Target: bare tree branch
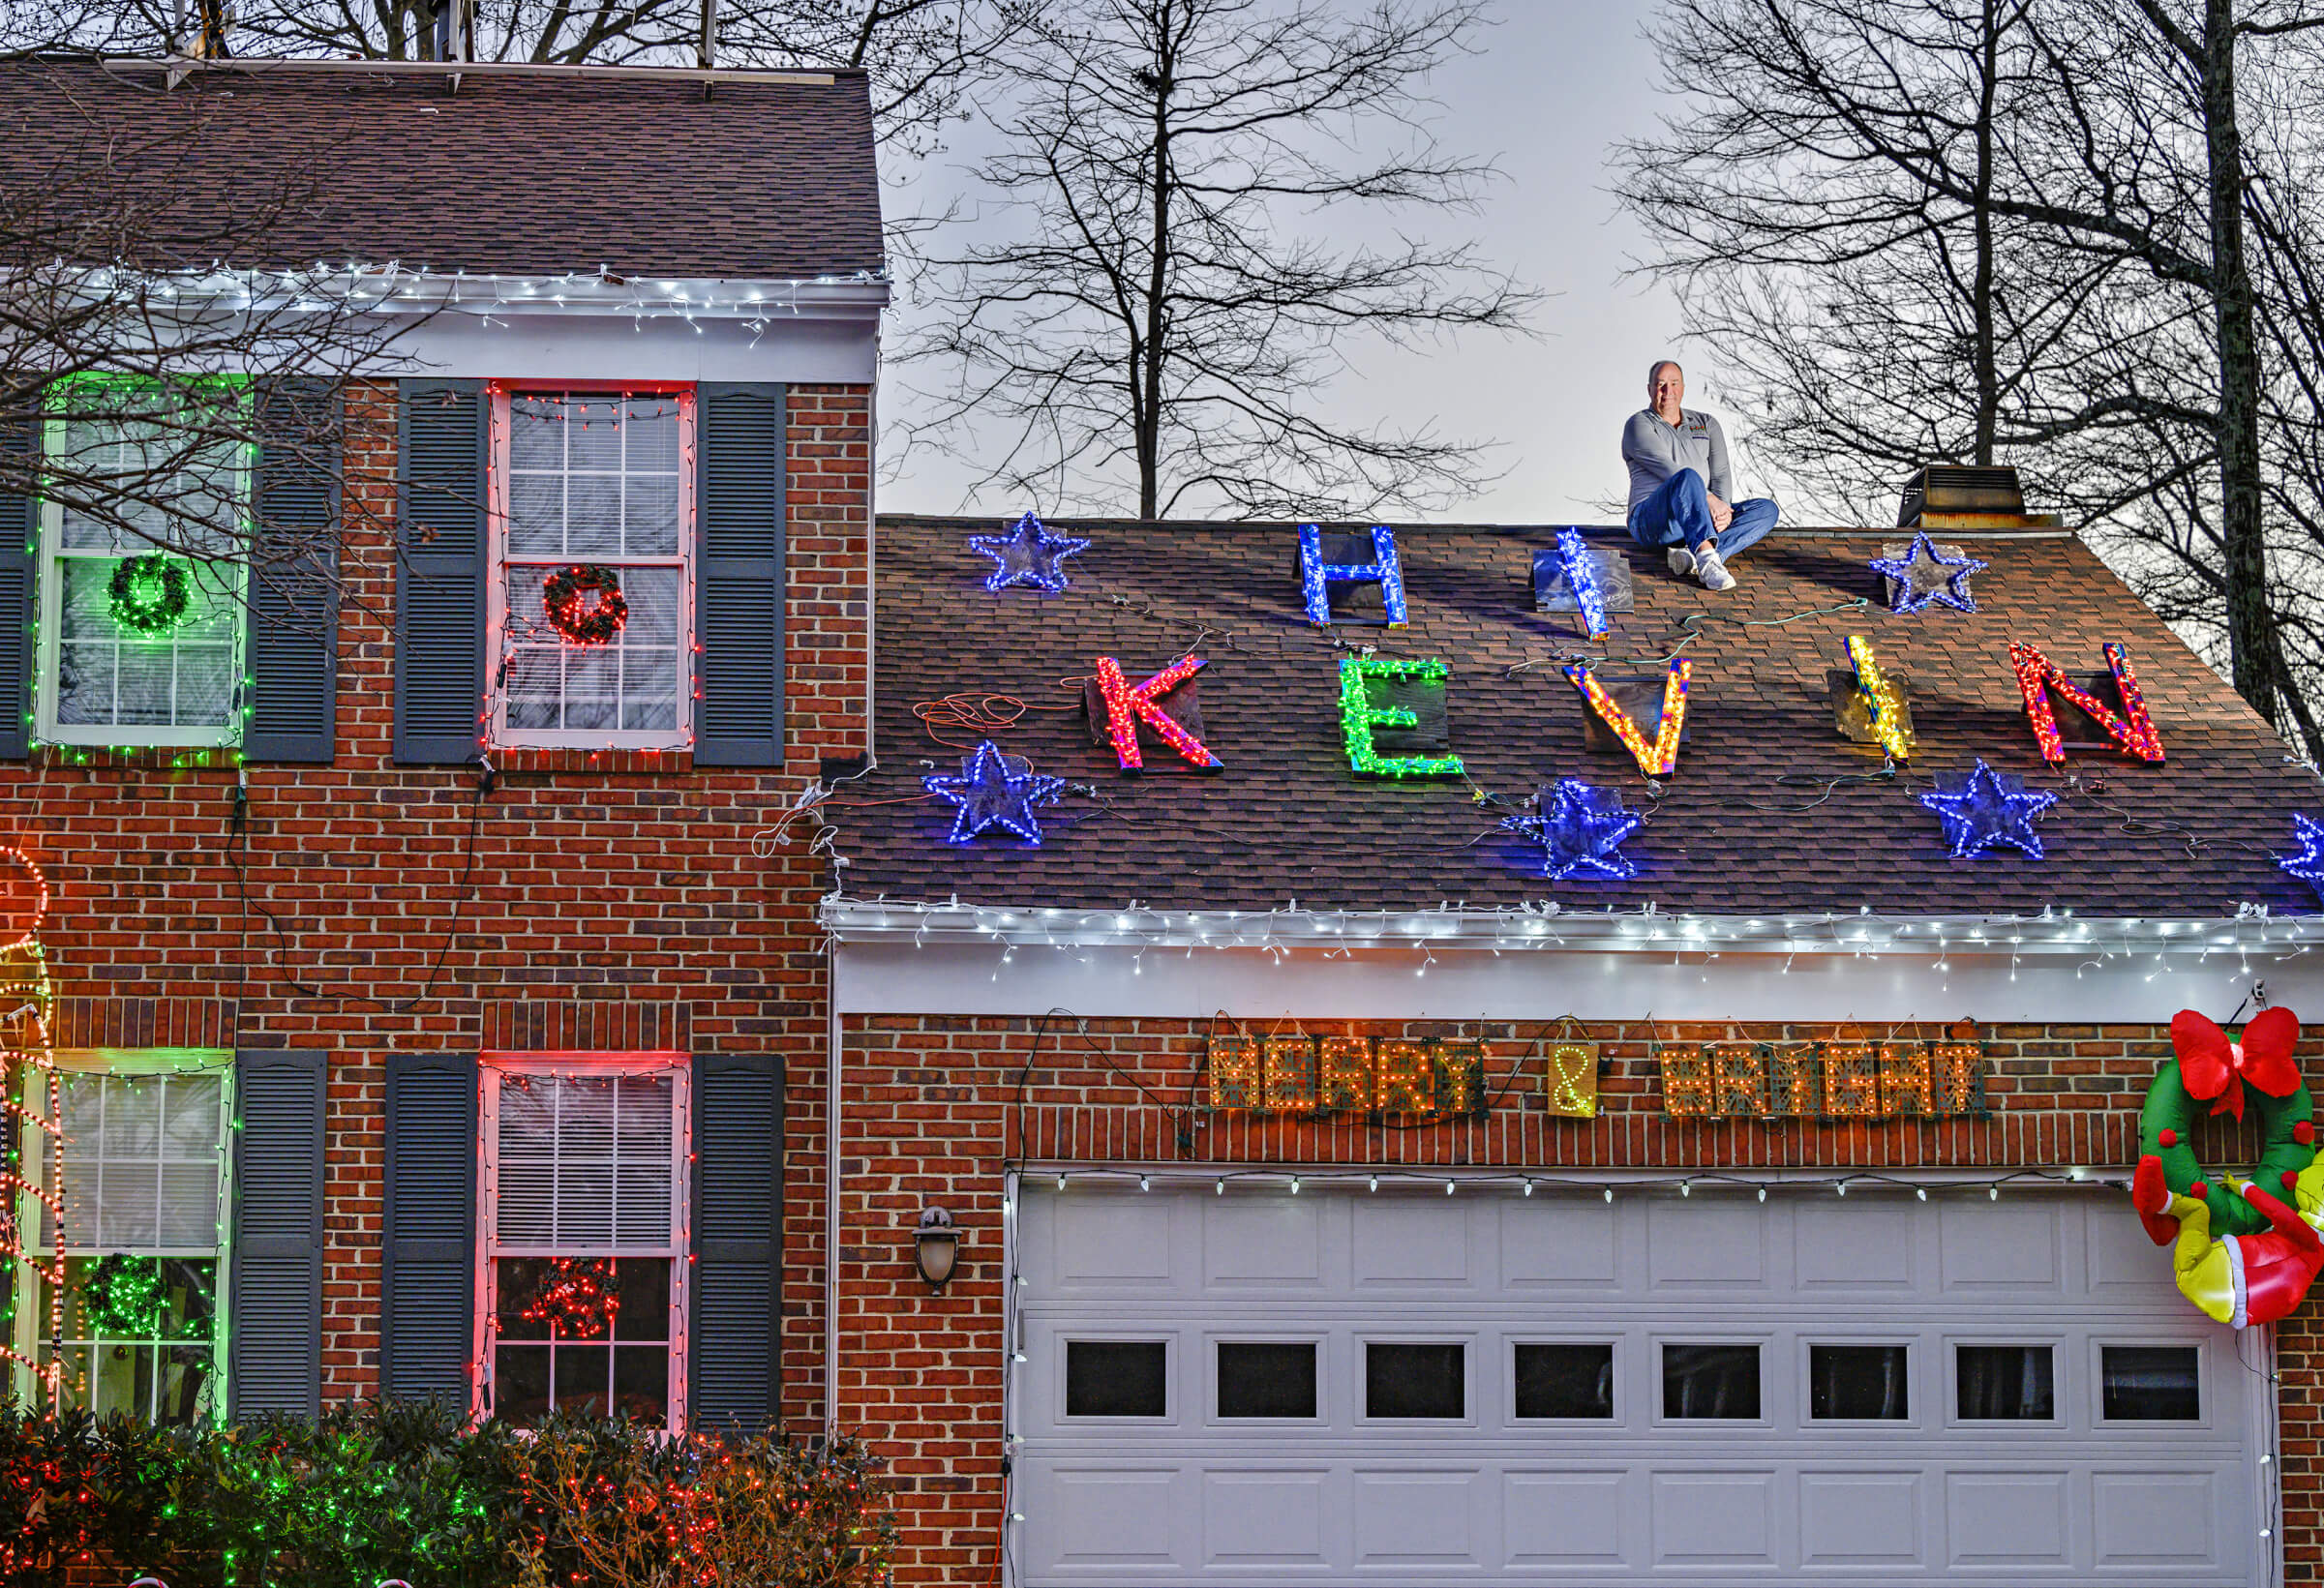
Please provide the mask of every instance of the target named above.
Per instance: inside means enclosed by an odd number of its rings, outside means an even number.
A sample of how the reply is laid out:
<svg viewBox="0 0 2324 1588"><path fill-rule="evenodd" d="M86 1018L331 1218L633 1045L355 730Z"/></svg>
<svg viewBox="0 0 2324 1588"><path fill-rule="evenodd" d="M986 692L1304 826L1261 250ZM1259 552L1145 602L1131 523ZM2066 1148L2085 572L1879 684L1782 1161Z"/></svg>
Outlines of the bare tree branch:
<svg viewBox="0 0 2324 1588"><path fill-rule="evenodd" d="M1009 144L976 172L1015 234L935 259L934 324L905 353L948 377L915 433L981 463L983 484L1055 499L1118 502L1133 490L1139 515L1221 508L1255 516L1347 515L1442 502L1475 488L1482 474L1482 448L1419 428L1336 426L1316 416L1316 398L1364 347L1419 345L1469 330L1522 331L1534 293L1484 264L1470 245L1419 234L1375 247L1337 247L1293 228L1298 216L1348 205L1411 207L1434 216L1470 207L1494 168L1440 150L1424 127L1426 75L1451 52L1468 47L1481 14L1476 0L1382 0L1351 15L1318 0L1081 0L1043 8L1011 50L1000 125Z"/></svg>

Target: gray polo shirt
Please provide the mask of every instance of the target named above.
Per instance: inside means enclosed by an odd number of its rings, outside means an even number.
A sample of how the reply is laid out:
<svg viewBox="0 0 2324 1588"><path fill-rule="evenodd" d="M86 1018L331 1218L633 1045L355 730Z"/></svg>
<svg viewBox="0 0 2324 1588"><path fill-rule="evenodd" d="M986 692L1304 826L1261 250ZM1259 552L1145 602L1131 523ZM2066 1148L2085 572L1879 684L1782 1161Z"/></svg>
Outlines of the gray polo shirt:
<svg viewBox="0 0 2324 1588"><path fill-rule="evenodd" d="M1628 510L1634 510L1678 469L1692 467L1704 477L1709 493L1733 503L1733 489L1728 449L1718 421L1705 412L1681 408L1681 423L1675 428L1650 409L1640 410L1627 419L1620 448L1630 475Z"/></svg>

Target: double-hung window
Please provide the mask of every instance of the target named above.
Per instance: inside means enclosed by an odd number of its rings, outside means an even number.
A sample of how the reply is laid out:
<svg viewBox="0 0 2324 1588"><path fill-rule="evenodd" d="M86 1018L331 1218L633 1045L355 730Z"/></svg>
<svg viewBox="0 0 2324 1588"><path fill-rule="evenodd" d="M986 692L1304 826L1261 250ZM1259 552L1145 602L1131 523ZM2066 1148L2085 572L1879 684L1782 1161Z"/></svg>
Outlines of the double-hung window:
<svg viewBox="0 0 2324 1588"><path fill-rule="evenodd" d="M43 431L44 468L49 483L40 513L38 737L54 743L172 747L230 746L240 739L248 511L252 464L242 410L248 395L240 382L222 382L170 393L132 381L82 379L53 392Z"/></svg>
<svg viewBox="0 0 2324 1588"><path fill-rule="evenodd" d="M225 1051L122 1052L100 1050L57 1054L61 1149L41 1150L49 1102L46 1073L21 1065L27 1118L18 1126L27 1180L36 1187L21 1198L17 1229L38 1232L37 1244L14 1270L11 1343L20 1361L57 1368L62 1401L166 1424L208 1423L225 1413L227 1162L232 1057ZM45 1399L45 1388L20 1367L13 1374L19 1393ZM65 1285L60 1296L52 1277L61 1241ZM61 1231L50 1199L62 1202Z"/></svg>
<svg viewBox="0 0 2324 1588"><path fill-rule="evenodd" d="M687 1060L680 1054L486 1055L482 1070L481 1131L483 1142L479 1411L528 1427L556 1411L627 1416L649 1425L677 1429L682 1424L685 1396Z"/></svg>
<svg viewBox="0 0 2324 1588"><path fill-rule="evenodd" d="M691 553L694 501L695 399L691 389L536 390L497 387L492 392L492 578L489 583L491 733L498 744L594 749L676 749L690 743L694 688Z"/></svg>

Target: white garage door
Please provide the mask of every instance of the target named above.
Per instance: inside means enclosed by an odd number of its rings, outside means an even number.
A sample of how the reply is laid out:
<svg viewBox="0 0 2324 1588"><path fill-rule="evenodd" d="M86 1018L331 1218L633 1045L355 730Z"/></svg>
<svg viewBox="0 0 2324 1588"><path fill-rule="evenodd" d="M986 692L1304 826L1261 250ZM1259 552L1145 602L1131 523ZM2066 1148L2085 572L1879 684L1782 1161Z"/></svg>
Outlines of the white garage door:
<svg viewBox="0 0 2324 1588"><path fill-rule="evenodd" d="M1464 1186L1457 1193L1269 1186L1035 1189L1027 1184L1017 1233L1019 1345L1009 1416L1018 1446L1011 1570L1023 1588L1114 1588L1136 1583L1784 1581L2245 1585L2270 1582L2258 1463L2267 1381L2239 1361L2236 1337L2189 1309L2119 1193L1886 1191L1596 1196Z"/></svg>

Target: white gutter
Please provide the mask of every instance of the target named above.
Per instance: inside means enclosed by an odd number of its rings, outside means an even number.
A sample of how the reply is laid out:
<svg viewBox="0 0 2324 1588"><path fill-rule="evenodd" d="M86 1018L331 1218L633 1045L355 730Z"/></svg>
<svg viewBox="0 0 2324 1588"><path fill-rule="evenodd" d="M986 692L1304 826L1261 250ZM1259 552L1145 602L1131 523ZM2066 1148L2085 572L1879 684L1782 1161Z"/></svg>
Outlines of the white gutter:
<svg viewBox="0 0 2324 1588"><path fill-rule="evenodd" d="M395 262L319 262L297 270L224 268L164 273L130 272L96 266L87 272L92 302L114 296L146 294L187 307L290 312L351 308L381 314L461 314L498 317L541 315L761 321L781 318L874 320L890 300L889 279L869 273L807 278L702 278L623 274L603 265L554 275L445 272Z"/></svg>
<svg viewBox="0 0 2324 1588"><path fill-rule="evenodd" d="M1400 911L1312 911L1291 904L1270 912L1158 910L1138 904L1103 909L1014 907L830 895L819 907L822 924L840 944L980 944L997 947L1239 948L1279 956L1318 949L1326 957L1377 948L1477 949L1502 953L1548 949L1675 954L1728 951L1782 955L2067 956L2086 959L2158 955L2199 960L2219 953L2300 953L2324 938L2324 914L2275 916L2262 906L2242 905L2234 917L2097 916L2047 909L2037 914L1898 915L1823 912L1747 916L1569 908L1554 900L1495 909L1446 906Z"/></svg>

